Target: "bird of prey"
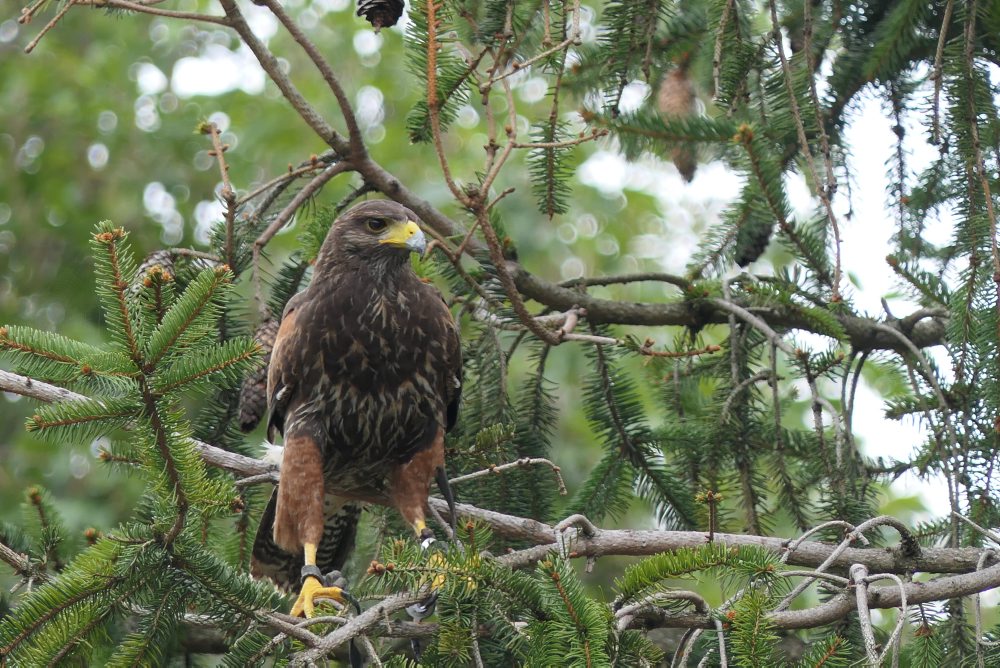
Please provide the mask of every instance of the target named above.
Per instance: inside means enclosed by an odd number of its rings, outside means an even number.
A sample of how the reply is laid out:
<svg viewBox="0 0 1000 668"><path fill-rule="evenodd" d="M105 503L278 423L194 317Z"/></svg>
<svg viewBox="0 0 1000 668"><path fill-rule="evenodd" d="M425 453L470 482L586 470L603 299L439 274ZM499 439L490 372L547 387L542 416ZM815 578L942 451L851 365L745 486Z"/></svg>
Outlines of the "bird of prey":
<svg viewBox="0 0 1000 668"><path fill-rule="evenodd" d="M340 569L351 549L362 503L375 503L395 507L421 540L434 537L424 520L431 480L445 487L444 435L455 423L461 387L461 349L457 326L439 291L413 273L409 253L425 251L426 241L413 212L398 204L382 200L363 202L336 219L320 250L310 285L291 299L285 309L271 355L267 386L269 439L280 431L285 438L279 484L264 515L255 540L251 569L254 576L267 576L286 590L301 582L301 590L290 614L312 616L315 597L329 597L344 603L345 593L337 587L323 586L323 572Z"/></svg>

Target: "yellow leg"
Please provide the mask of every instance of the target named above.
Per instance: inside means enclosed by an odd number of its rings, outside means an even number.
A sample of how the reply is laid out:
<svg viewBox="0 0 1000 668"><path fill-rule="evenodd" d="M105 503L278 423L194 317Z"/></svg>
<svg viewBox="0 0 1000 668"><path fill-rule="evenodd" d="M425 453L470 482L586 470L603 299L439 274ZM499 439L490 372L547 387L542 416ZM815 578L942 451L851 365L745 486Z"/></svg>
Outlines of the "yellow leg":
<svg viewBox="0 0 1000 668"><path fill-rule="evenodd" d="M313 617L315 607L314 598L327 598L332 599L342 604L346 604L347 600L342 589L338 587L324 587L318 578L310 575L305 578L301 588L300 593L290 612L291 616L298 616L303 615L308 618ZM306 566L316 566L316 558L317 546L307 542L304 546L304 562Z"/></svg>
<svg viewBox="0 0 1000 668"><path fill-rule="evenodd" d="M427 526L424 518L418 518L413 521L412 526L419 540L421 540L423 549L427 549L434 542L433 533ZM428 565L432 567L439 567L444 564L444 560L440 553L433 553L428 560ZM431 586L433 591L440 589L444 582L444 575L437 575L432 581Z"/></svg>

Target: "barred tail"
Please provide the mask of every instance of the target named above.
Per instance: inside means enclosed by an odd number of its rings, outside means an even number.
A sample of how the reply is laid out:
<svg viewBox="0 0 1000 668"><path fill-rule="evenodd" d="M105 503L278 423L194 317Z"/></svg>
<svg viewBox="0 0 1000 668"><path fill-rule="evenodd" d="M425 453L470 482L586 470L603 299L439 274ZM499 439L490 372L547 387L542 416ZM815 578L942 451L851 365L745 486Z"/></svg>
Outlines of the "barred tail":
<svg viewBox="0 0 1000 668"><path fill-rule="evenodd" d="M294 554L279 547L274 540L273 529L277 500L277 490L274 491L263 514L254 542L251 561L251 572L254 577L271 579L280 589L287 591L297 590L300 582L300 573L303 563L303 554L301 550ZM355 501L348 501L329 495L324 500L324 521L323 536L317 551L317 565L323 573L342 569L353 549L363 503Z"/></svg>

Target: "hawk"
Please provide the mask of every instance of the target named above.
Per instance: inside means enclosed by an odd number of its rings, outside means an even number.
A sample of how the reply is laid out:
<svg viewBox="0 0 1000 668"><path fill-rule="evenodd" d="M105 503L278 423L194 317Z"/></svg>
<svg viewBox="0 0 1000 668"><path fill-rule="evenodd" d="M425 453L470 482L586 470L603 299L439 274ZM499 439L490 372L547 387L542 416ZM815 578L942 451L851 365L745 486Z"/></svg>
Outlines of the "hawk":
<svg viewBox="0 0 1000 668"><path fill-rule="evenodd" d="M426 250L426 240L412 211L396 203L378 200L357 204L334 222L320 250L310 285L287 303L274 343L267 379L268 439L281 432L285 440L279 483L264 514L255 541L250 571L257 577L267 576L286 590L301 582L301 590L290 614L312 616L315 598L322 596L345 602L341 588L324 586L321 573L341 568L353 545L361 504L374 503L395 507L421 540L434 537L425 520L430 483L435 478L450 501L444 469L444 435L455 423L461 388L461 348L457 326L439 291L413 273L408 255Z"/></svg>

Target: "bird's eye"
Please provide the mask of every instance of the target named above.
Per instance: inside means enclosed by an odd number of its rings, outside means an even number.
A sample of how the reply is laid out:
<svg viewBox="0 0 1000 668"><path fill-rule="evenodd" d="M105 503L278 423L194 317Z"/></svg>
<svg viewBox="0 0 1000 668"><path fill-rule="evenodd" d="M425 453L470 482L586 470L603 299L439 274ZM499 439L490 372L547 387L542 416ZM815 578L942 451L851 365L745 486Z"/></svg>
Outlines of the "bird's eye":
<svg viewBox="0 0 1000 668"><path fill-rule="evenodd" d="M384 220L371 218L367 220L366 225L371 232L378 233L382 232L386 228L387 224Z"/></svg>

